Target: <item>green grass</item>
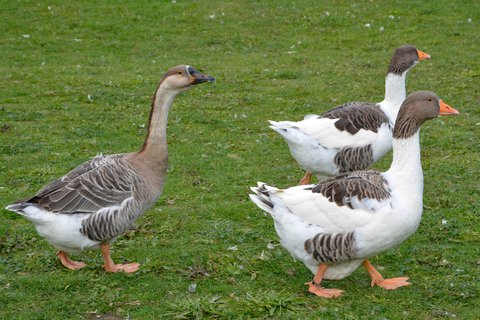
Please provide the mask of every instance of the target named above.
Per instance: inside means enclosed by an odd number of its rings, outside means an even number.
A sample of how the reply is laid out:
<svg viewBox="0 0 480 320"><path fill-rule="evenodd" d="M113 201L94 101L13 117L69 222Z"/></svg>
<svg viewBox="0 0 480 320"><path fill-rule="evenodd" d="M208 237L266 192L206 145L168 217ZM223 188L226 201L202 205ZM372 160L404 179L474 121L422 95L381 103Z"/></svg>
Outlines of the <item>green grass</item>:
<svg viewBox="0 0 480 320"><path fill-rule="evenodd" d="M139 272L129 275L104 273L99 251L89 251L73 257L89 265L76 273L61 267L52 247L36 233L33 225L16 214L0 209L0 318L11 319L212 319L434 319L438 318L477 319L479 315L479 202L480 4L470 1L399 1L238 1L74 1L4 1L0 1L0 189L1 207L35 193L38 189L94 155L134 151L142 145L151 98L161 75L171 66L187 63L217 78L217 84L199 86L177 98L169 119L170 168L163 196L138 222L137 228L116 240L113 246L114 261L137 261L143 264ZM347 290L341 298L333 300L320 299L307 293L304 283L313 277L302 263L294 261L280 245L271 221L248 199L249 187L259 180L281 187L294 186L303 175L280 137L267 127L267 120L296 120L309 113L318 113L349 100L380 101L383 95L385 70L394 48L409 42L433 57L417 66L409 74L406 91L431 90L461 112L460 117L435 119L422 127L422 156L425 178L424 217L416 234L399 246L371 260L388 277L408 275L414 285L394 291L370 288L367 274L361 269L342 281L326 281L326 286ZM374 166L381 171L388 168L391 156ZM194 294L187 290L192 284L197 284Z"/></svg>

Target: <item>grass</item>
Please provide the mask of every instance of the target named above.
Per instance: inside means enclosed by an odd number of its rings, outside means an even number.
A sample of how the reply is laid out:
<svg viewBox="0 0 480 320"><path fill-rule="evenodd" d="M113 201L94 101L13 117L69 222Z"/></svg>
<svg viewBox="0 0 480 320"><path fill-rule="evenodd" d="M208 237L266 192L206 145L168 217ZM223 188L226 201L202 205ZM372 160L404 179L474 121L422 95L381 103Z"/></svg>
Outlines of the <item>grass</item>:
<svg viewBox="0 0 480 320"><path fill-rule="evenodd" d="M40 187L95 155L137 150L143 141L150 102L160 76L171 66L188 63L218 79L216 84L197 87L177 98L169 119L170 168L163 196L132 230L113 243L113 258L118 261L137 261L143 264L136 274L106 274L97 250L74 256L89 266L75 273L62 267L55 257L53 248L37 234L32 224L13 213L0 209L0 318L11 319L395 319L478 318L480 246L478 183L480 103L480 5L472 1L401 2L381 1L179 1L68 2L54 1L2 1L0 48L0 189L1 207L36 192ZM416 234L399 246L371 260L387 277L409 275L414 285L394 291L370 288L367 274L361 269L342 281L326 281L326 286L347 290L343 297L331 301L310 296L303 284L313 276L300 262L295 262L280 245L272 224L248 199L249 187L259 180L281 187L294 186L302 175L282 138L267 127L267 120L296 120L309 113L318 113L349 100L378 101L382 100L385 70L394 48L409 42L433 56L413 69L408 76L407 91L432 90L461 112L461 117L432 120L422 127L422 159L425 172L424 217ZM392 157L387 157L374 167L382 171L388 167Z"/></svg>

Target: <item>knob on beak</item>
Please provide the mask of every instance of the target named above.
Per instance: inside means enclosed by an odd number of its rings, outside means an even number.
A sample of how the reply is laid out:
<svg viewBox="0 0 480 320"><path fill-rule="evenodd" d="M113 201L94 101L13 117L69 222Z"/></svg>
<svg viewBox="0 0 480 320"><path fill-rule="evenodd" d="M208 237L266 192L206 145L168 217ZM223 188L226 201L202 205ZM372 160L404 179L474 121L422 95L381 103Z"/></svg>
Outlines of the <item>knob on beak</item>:
<svg viewBox="0 0 480 320"><path fill-rule="evenodd" d="M204 74L198 71L191 67L190 66L188 70L192 79L192 84L194 85L206 82L214 82L215 80L215 78Z"/></svg>

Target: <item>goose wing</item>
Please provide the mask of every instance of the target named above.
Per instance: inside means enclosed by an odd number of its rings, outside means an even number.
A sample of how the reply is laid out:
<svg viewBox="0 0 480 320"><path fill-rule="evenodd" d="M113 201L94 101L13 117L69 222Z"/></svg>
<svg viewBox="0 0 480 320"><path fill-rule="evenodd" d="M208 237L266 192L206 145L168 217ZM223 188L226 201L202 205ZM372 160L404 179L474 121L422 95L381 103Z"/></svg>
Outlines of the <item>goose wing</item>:
<svg viewBox="0 0 480 320"><path fill-rule="evenodd" d="M54 212L67 214L78 213L93 213L103 208L121 206L124 201L133 197L133 188L138 178L136 172L129 167L122 155L114 155L112 156L98 156L74 169L60 179L52 182L43 188L33 197L23 203L35 204L49 211Z"/></svg>
<svg viewBox="0 0 480 320"><path fill-rule="evenodd" d="M374 202L381 202L390 198L390 193L387 182L379 172L371 170L342 173L319 184L312 188L312 193L319 193L338 206L347 206L351 209L375 210Z"/></svg>
<svg viewBox="0 0 480 320"><path fill-rule="evenodd" d="M308 223L315 224L333 232L347 232L372 221L375 213L390 209L391 194L386 181L378 171L360 171L338 175L317 185L299 186L275 192L272 201L275 205L279 200L288 208L290 212Z"/></svg>
<svg viewBox="0 0 480 320"><path fill-rule="evenodd" d="M336 120L335 125L336 128L341 131L346 131L353 135L357 133L362 129L374 132L378 132L378 130L382 124L388 124L389 120L385 113L380 109L379 105L372 103L356 102L352 102L337 107L322 114L320 117L322 117Z"/></svg>
<svg viewBox="0 0 480 320"><path fill-rule="evenodd" d="M295 125L301 131L314 139L323 146L329 148L342 148L346 146L362 146L366 144L371 144L377 138L378 132L382 126L392 127L387 116L380 108L377 104L357 102L352 102L334 108L317 117L308 117L301 121L295 123Z"/></svg>

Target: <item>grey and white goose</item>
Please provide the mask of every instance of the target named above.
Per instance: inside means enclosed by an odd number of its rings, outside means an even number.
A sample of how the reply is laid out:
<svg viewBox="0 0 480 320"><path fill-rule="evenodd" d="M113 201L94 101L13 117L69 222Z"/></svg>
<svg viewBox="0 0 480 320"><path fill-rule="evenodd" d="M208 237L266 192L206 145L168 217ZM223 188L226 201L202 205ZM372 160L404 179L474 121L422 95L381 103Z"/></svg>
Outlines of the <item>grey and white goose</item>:
<svg viewBox="0 0 480 320"><path fill-rule="evenodd" d="M198 84L216 80L199 72L189 65L181 65L172 68L165 73L161 79L152 101L147 135L142 147L138 152L95 157L77 167L58 180L52 182L40 190L34 196L11 205L6 208L23 216L34 224L39 234L47 239L58 251L57 255L64 266L74 270L84 267L84 263L70 260L68 254L100 246L106 271L111 272L123 271L128 273L137 271L140 263L114 264L110 255L110 242L132 227L135 221L148 209L152 206L162 193L168 163L166 134L168 114L174 99L178 94Z"/></svg>
<svg viewBox="0 0 480 320"><path fill-rule="evenodd" d="M392 149L392 131L399 108L406 97L406 77L409 70L420 61L431 58L430 56L411 45L405 45L396 49L388 67L385 85L385 97L383 101L378 103L352 102L339 106L320 115L308 115L301 121L296 122L286 121L276 122L270 120L271 128L283 136L287 143L293 157L306 172L299 184L310 184L312 173L320 180L339 173L366 169Z"/></svg>
<svg viewBox="0 0 480 320"><path fill-rule="evenodd" d="M282 244L294 258L302 261L315 275L313 281L307 283L310 292L322 297L332 298L341 295L343 291L336 289L326 289L321 286L322 279L341 279L349 275L362 263L371 277L371 286L377 285L385 289L393 289L410 284L405 277L386 279L372 266L368 259L399 244L413 234L419 225L422 213L423 183L423 175L420 158L419 130L422 123L439 115L455 115L459 112L447 105L432 92L420 91L412 94L405 100L400 109L393 133L393 161L389 170L385 172L380 172L371 170L342 173L316 185L303 185L281 190L262 183L252 189L255 194L250 195L251 200L273 218L276 231Z"/></svg>

